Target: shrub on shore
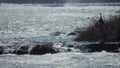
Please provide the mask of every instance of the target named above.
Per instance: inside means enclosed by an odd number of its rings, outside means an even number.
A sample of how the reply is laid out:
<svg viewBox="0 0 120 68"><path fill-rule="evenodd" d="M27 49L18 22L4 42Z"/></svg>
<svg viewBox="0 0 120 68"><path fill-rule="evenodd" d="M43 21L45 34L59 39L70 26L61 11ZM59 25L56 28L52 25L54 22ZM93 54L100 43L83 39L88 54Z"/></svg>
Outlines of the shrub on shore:
<svg viewBox="0 0 120 68"><path fill-rule="evenodd" d="M78 41L105 41L103 42L110 41L120 41L120 15L118 16L114 15L116 16L110 16L108 20L103 20L102 16L100 14L100 19L98 21L94 21L92 22L96 24L93 25L88 27L85 31L79 32L79 33L76 38L75 40Z"/></svg>

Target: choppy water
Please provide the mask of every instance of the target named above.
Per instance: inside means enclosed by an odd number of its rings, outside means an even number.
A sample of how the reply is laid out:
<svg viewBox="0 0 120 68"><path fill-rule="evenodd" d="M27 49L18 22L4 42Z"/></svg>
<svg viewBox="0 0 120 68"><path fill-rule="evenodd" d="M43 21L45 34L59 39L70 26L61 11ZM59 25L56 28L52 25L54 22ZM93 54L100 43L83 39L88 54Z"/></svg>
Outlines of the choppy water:
<svg viewBox="0 0 120 68"><path fill-rule="evenodd" d="M1 38L15 37L21 36L24 37L28 37L45 36L50 36L48 35L52 32L60 31L66 33L66 34L70 32L79 25L82 29L82 27L86 27L92 23L88 23L94 18L99 18L99 13L102 12L104 16L110 15L111 14L115 14L115 12L120 10L119 6L78 6L80 7L73 6L55 7L47 7L49 6L44 7L38 4L39 5L30 5L22 4L24 5L14 4L1 4L0 7L0 36ZM67 36L63 34L62 34L62 36Z"/></svg>
<svg viewBox="0 0 120 68"><path fill-rule="evenodd" d="M119 63L120 56L119 58L120 54L115 54L103 52L101 53L83 53L85 54L81 53L67 53L51 54L53 55L49 54L40 56L38 55L35 56L31 55L1 55L0 58L0 68L119 68L120 66L120 61Z"/></svg>
<svg viewBox="0 0 120 68"><path fill-rule="evenodd" d="M20 39L18 37L24 37L26 38L21 41L59 41L70 42L72 41L71 39L73 38L65 36L70 32L74 30L74 28L75 28L79 26L80 28L87 27L93 23L91 23L89 22L93 20L93 18L98 19L99 17L99 13L103 13L104 18L111 14L113 15L118 13L120 11L120 7L115 5L104 5L104 6L99 4L93 5L88 5L86 4L74 6L72 5L65 5L61 7L54 7L44 6L37 4L38 5L26 4L1 4L0 7L0 44L6 44L1 42L10 42L14 42L14 40L10 38L15 38L17 37L19 41ZM100 53L61 53L57 54L35 55L37 56L29 55L10 55L12 54L4 55L0 55L0 68L120 68L120 61L119 63L120 56L119 58L120 54L118 53L112 53L102 52ZM57 37L51 37L49 33L56 32L57 31L63 32L65 33Z"/></svg>

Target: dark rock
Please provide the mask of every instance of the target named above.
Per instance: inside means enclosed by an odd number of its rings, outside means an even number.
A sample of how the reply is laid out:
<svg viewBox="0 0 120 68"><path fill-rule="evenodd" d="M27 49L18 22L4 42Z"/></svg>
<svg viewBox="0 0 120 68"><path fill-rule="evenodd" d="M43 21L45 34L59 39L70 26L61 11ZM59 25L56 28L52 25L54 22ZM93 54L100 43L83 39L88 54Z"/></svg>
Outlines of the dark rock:
<svg viewBox="0 0 120 68"><path fill-rule="evenodd" d="M74 35L76 35L76 33L74 32L69 33L67 36Z"/></svg>
<svg viewBox="0 0 120 68"><path fill-rule="evenodd" d="M9 44L11 45L4 46L4 48L3 53L6 54L15 54L16 50L18 49L20 45L14 44Z"/></svg>
<svg viewBox="0 0 120 68"><path fill-rule="evenodd" d="M75 46L71 45L68 45L69 48L73 48Z"/></svg>
<svg viewBox="0 0 120 68"><path fill-rule="evenodd" d="M29 46L21 46L16 50L15 54L28 54L28 52Z"/></svg>
<svg viewBox="0 0 120 68"><path fill-rule="evenodd" d="M64 34L66 33L62 32L57 31L57 32L50 33L50 36L61 36L59 35Z"/></svg>
<svg viewBox="0 0 120 68"><path fill-rule="evenodd" d="M68 48L68 52L71 52L72 50Z"/></svg>
<svg viewBox="0 0 120 68"><path fill-rule="evenodd" d="M120 44L90 44L92 45L87 45L85 46L85 50L88 52L99 52L103 51L110 52L114 52L115 53L120 52Z"/></svg>
<svg viewBox="0 0 120 68"><path fill-rule="evenodd" d="M0 47L0 54L4 54L3 53L4 48L1 46Z"/></svg>
<svg viewBox="0 0 120 68"><path fill-rule="evenodd" d="M45 45L36 45L35 48L34 46L30 52L30 54L36 55L40 55L48 53L58 53L51 47L53 46Z"/></svg>

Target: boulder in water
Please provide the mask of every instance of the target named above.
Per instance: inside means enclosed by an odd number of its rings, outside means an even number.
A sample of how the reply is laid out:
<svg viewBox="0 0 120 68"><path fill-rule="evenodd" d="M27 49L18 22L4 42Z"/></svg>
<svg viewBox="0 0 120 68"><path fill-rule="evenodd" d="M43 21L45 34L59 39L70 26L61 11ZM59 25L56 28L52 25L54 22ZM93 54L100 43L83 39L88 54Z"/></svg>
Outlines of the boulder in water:
<svg viewBox="0 0 120 68"><path fill-rule="evenodd" d="M60 53L69 52L71 52L73 50L69 47L68 46L66 43L54 43L53 46L56 51Z"/></svg>
<svg viewBox="0 0 120 68"><path fill-rule="evenodd" d="M29 46L20 46L16 51L15 53L18 54L28 54L28 52Z"/></svg>
<svg viewBox="0 0 120 68"><path fill-rule="evenodd" d="M5 46L4 47L3 53L6 54L15 54L16 50L18 49L20 45L17 43L10 43L12 44L8 44Z"/></svg>
<svg viewBox="0 0 120 68"><path fill-rule="evenodd" d="M120 44L90 44L92 45L88 45L84 46L87 53L88 52L99 52L103 51L116 53L120 52Z"/></svg>
<svg viewBox="0 0 120 68"><path fill-rule="evenodd" d="M72 32L67 35L68 36L78 35L74 32Z"/></svg>
<svg viewBox="0 0 120 68"><path fill-rule="evenodd" d="M3 54L3 49L4 49L1 45L0 47L0 54Z"/></svg>
<svg viewBox="0 0 120 68"><path fill-rule="evenodd" d="M45 44L47 45L38 45L40 44L36 45L35 48L34 46L30 52L30 54L35 55L40 55L48 53L57 53L53 48L52 46Z"/></svg>

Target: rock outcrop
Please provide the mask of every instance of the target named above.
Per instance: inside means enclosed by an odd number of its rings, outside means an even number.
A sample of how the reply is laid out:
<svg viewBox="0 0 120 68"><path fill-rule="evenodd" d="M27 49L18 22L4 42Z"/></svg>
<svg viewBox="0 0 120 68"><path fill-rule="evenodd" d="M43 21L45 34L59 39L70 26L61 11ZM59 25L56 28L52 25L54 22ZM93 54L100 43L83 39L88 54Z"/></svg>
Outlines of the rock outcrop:
<svg viewBox="0 0 120 68"><path fill-rule="evenodd" d="M30 54L35 55L39 55L49 53L53 53L51 54L56 53L58 52L56 51L51 47L53 46L47 45L38 45L40 44L36 45L31 49L33 50L30 50Z"/></svg>
<svg viewBox="0 0 120 68"><path fill-rule="evenodd" d="M120 44L89 44L91 45L87 45L83 46L84 52L89 52L87 53L92 52L99 52L104 51L109 52L116 53L120 52Z"/></svg>
<svg viewBox="0 0 120 68"><path fill-rule="evenodd" d="M15 54L28 54L28 52L29 46L20 46L15 52Z"/></svg>
<svg viewBox="0 0 120 68"><path fill-rule="evenodd" d="M66 33L62 32L57 31L55 32L50 33L50 36L61 36L59 35L64 34Z"/></svg>
<svg viewBox="0 0 120 68"><path fill-rule="evenodd" d="M87 43L83 44L77 43L78 42L70 44L61 42L53 43L54 42L49 43L43 42L45 43L37 43L26 45L22 43L20 45L19 43L15 44L11 44L4 46L0 46L0 54L15 54L20 55L24 54L37 55L43 55L48 53L52 54L57 53L72 52L79 52L86 53L97 52L101 52L103 51L115 53L120 53L120 43L91 43L85 44Z"/></svg>
<svg viewBox="0 0 120 68"><path fill-rule="evenodd" d="M4 47L0 46L0 54L3 54L3 48Z"/></svg>

